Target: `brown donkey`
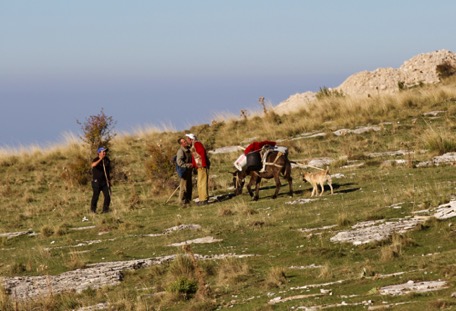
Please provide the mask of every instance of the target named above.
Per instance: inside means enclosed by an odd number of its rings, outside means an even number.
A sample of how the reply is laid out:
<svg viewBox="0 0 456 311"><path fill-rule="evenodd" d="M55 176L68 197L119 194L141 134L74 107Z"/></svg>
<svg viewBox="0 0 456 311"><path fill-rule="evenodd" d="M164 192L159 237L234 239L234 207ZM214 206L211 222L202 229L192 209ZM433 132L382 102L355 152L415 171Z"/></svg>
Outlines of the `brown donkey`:
<svg viewBox="0 0 456 311"><path fill-rule="evenodd" d="M274 178L276 186L275 192L272 197L273 199L277 198L281 186L280 177L281 176L288 181L289 187L289 193L291 197L293 195L291 171L291 164L286 154L276 151L270 151L266 156L264 168L260 171L259 169L257 170L237 171L233 173L233 182L235 190L235 194L238 195L242 193L242 189L245 182L245 177L250 176L250 180L247 185L247 189L250 195L255 201L259 199L259 185L262 178L269 179ZM253 192L251 187L255 184L255 195Z"/></svg>

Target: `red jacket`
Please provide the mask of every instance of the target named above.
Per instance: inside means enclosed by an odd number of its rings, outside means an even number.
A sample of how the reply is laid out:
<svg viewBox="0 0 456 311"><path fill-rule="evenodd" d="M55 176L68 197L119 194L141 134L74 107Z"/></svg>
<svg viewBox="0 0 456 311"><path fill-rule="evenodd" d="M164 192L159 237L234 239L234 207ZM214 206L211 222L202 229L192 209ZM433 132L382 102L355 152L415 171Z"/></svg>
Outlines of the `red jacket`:
<svg viewBox="0 0 456 311"><path fill-rule="evenodd" d="M275 146L276 144L277 143L273 141L269 141L265 140L265 141L258 142L254 142L247 146L248 147L244 150L244 154L247 155L248 153L260 150L265 145Z"/></svg>
<svg viewBox="0 0 456 311"><path fill-rule="evenodd" d="M202 143L198 141L194 141L191 149L192 153L192 163L193 167L198 168L197 161L195 158L196 157L201 159L201 166L204 167L208 167L209 161L208 162L206 151Z"/></svg>

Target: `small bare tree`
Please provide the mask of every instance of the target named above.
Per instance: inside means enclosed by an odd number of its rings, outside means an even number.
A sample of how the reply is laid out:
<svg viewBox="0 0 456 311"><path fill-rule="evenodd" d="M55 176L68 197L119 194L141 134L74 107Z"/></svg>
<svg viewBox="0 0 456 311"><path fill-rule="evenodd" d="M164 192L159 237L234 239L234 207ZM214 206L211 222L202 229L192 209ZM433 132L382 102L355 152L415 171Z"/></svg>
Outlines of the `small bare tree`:
<svg viewBox="0 0 456 311"><path fill-rule="evenodd" d="M248 116L247 118L247 110L243 109L241 109L240 114L241 117L245 120L247 120Z"/></svg>
<svg viewBox="0 0 456 311"><path fill-rule="evenodd" d="M95 152L99 146L103 146L109 149L111 140L116 136L114 130L115 122L112 116L107 116L102 108L99 114L89 116L85 122L76 121L81 127L83 133L80 137L83 141L85 143L89 146L91 154Z"/></svg>
<svg viewBox="0 0 456 311"><path fill-rule="evenodd" d="M82 134L80 137L84 143L88 146L87 154L79 154L70 160L69 160L62 173L62 178L66 181L69 186L81 185L85 185L89 182L91 173L90 166L88 163L99 147L103 146L109 149L111 140L116 136L113 130L115 123L112 117L106 115L102 108L98 115L93 115L88 117L85 122L75 121L81 126ZM114 169L114 162L112 162L112 166Z"/></svg>
<svg viewBox="0 0 456 311"><path fill-rule="evenodd" d="M265 103L265 99L262 95L258 100L260 105L262 106L264 114L267 114L267 109Z"/></svg>

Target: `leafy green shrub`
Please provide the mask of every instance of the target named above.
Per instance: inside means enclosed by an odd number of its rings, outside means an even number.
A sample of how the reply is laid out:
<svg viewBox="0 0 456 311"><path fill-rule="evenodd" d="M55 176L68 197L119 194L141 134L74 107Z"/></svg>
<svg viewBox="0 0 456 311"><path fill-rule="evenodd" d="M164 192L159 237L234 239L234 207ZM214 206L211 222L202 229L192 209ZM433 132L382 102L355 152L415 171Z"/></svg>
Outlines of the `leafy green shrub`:
<svg viewBox="0 0 456 311"><path fill-rule="evenodd" d="M176 294L183 298L185 300L187 300L191 298L197 291L197 284L195 280L191 280L185 277L180 277L175 281L170 284L168 288L168 291L174 294Z"/></svg>

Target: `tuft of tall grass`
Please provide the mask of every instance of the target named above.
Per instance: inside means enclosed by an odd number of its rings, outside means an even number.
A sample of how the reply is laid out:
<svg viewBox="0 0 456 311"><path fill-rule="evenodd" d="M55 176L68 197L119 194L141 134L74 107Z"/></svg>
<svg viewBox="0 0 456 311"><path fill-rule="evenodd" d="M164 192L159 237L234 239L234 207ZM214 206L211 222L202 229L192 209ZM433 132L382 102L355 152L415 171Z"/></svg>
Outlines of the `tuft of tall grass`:
<svg viewBox="0 0 456 311"><path fill-rule="evenodd" d="M193 276L194 270L194 266L191 260L188 255L179 254L171 263L168 270L170 275L174 277L181 277L192 278Z"/></svg>
<svg viewBox="0 0 456 311"><path fill-rule="evenodd" d="M280 288L286 284L288 280L286 275L286 271L284 268L280 267L271 267L268 272L265 280L265 284L268 289L276 288Z"/></svg>
<svg viewBox="0 0 456 311"><path fill-rule="evenodd" d="M52 228L52 227L48 225L44 225L40 230L41 235L45 237L49 237L53 235L55 231L54 232L54 228Z"/></svg>
<svg viewBox="0 0 456 311"><path fill-rule="evenodd" d="M343 212L338 214L337 222L338 226L342 227L346 227L351 225L353 222L348 215L348 214Z"/></svg>
<svg viewBox="0 0 456 311"><path fill-rule="evenodd" d="M394 233L391 238L391 244L385 246L381 248L380 253L380 260L383 262L387 262L400 257L402 256L403 249L408 246L414 245L415 243L412 239L405 235Z"/></svg>
<svg viewBox="0 0 456 311"><path fill-rule="evenodd" d="M81 269L85 267L87 263L87 261L84 257L81 252L76 251L72 251L68 254L68 258L65 262L65 265L68 269L73 270L77 269Z"/></svg>
<svg viewBox="0 0 456 311"><path fill-rule="evenodd" d="M251 269L248 264L244 261L231 257L227 257L219 262L216 276L217 284L230 286L246 280L249 273Z"/></svg>
<svg viewBox="0 0 456 311"><path fill-rule="evenodd" d="M425 130L422 134L420 138L426 148L432 152L441 155L448 152L452 152L456 151L456 135L445 131L441 131L430 128L430 129Z"/></svg>
<svg viewBox="0 0 456 311"><path fill-rule="evenodd" d="M334 275L332 268L329 262L326 262L325 264L321 266L319 273L318 278L323 279L329 279L333 277Z"/></svg>

